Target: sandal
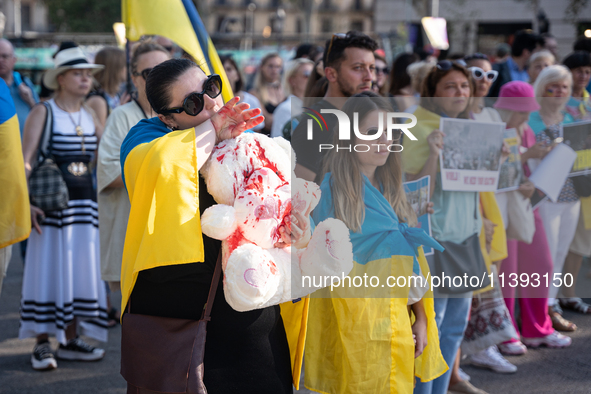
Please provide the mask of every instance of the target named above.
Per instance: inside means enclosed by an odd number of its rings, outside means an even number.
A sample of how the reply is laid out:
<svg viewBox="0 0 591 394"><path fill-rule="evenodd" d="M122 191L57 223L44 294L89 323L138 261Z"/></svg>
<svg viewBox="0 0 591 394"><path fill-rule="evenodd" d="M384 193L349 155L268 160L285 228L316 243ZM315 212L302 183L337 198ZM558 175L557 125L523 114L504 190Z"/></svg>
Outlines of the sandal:
<svg viewBox="0 0 591 394"><path fill-rule="evenodd" d="M585 303L581 298L575 297L570 298L562 298L558 300L562 308L584 314L591 314L591 305Z"/></svg>
<svg viewBox="0 0 591 394"><path fill-rule="evenodd" d="M119 311L115 308L111 308L108 313L108 319L107 326L108 328L112 328L116 326L120 323L120 316Z"/></svg>
<svg viewBox="0 0 591 394"><path fill-rule="evenodd" d="M567 320L561 316L559 312L553 306L549 306L548 313L551 319L552 323L554 329L558 331L564 331L571 332L576 330L577 328L576 324Z"/></svg>

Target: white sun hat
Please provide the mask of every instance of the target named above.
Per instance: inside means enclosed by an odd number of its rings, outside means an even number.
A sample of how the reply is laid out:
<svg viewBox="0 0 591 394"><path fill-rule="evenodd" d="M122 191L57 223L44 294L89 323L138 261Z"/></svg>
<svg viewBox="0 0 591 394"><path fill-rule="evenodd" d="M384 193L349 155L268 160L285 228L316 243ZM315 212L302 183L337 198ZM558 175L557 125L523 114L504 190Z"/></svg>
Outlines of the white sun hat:
<svg viewBox="0 0 591 394"><path fill-rule="evenodd" d="M105 67L101 65L89 63L82 50L78 47L74 47L59 51L55 56L54 61L54 68L46 71L43 78L43 82L48 89L56 90L58 87L57 76L70 69L91 69L93 74L93 75Z"/></svg>

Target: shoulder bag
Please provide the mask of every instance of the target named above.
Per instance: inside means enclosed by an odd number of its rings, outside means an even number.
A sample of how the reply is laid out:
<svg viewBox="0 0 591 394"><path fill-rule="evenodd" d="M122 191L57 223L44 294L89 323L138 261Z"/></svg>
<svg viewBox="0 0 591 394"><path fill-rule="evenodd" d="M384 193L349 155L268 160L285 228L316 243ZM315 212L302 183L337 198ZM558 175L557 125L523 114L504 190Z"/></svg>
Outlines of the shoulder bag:
<svg viewBox="0 0 591 394"><path fill-rule="evenodd" d="M68 189L62 173L53 158L53 115L51 107L48 103L44 102L47 112L44 128L40 139L38 153L36 160L36 164L29 178L29 190L31 203L44 211L48 211L61 210L67 208L69 198Z"/></svg>
<svg viewBox="0 0 591 394"><path fill-rule="evenodd" d="M128 393L146 394L155 393L175 393L208 394L203 382L204 372L203 364L206 336L206 325L209 320L219 281L221 270L221 259L222 253L220 249L207 300L200 320L169 318L129 313L131 304L128 302L128 313L124 314L122 321L121 362L121 374L128 384Z"/></svg>

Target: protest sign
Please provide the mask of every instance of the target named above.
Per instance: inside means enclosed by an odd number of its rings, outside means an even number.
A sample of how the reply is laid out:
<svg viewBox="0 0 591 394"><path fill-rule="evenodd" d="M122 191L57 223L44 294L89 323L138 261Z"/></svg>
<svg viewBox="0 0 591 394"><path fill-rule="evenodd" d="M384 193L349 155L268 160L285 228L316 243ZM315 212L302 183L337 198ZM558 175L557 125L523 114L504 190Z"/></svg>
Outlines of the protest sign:
<svg viewBox="0 0 591 394"><path fill-rule="evenodd" d="M430 194L430 176L426 176L416 180L403 183L404 188L408 202L417 215L418 223L417 227L423 229L427 234L431 235L431 231L430 216L427 211ZM433 248L424 247L424 252L426 256L434 253Z"/></svg>
<svg viewBox="0 0 591 394"><path fill-rule="evenodd" d="M563 126L564 143L572 148L576 152L577 157L569 176L573 176L591 174L591 121L587 121L583 122L580 122L568 124Z"/></svg>
<svg viewBox="0 0 591 394"><path fill-rule="evenodd" d="M505 123L491 123L479 122L471 120L446 118L441 117L440 130L445 134L443 148L440 153L440 163L442 183L442 189L448 191L496 191L498 186L501 154L505 127Z"/></svg>
<svg viewBox="0 0 591 394"><path fill-rule="evenodd" d="M515 128L504 130L504 140L510 150L510 154L506 161L502 164L499 176L498 192L504 192L514 190L518 188L522 181L523 175L523 171L520 152L520 145L517 136L517 132Z"/></svg>

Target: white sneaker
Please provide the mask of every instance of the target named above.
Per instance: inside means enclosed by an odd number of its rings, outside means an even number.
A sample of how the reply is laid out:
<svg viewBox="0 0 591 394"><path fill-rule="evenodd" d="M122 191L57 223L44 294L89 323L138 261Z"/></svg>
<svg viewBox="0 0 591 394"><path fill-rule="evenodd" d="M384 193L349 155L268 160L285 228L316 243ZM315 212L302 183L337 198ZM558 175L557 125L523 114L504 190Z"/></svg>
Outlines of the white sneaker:
<svg viewBox="0 0 591 394"><path fill-rule="evenodd" d="M498 373L514 373L517 371L517 367L504 358L499 352L496 346L491 346L486 349L482 351L471 356L470 359L472 364L481 367L490 369Z"/></svg>
<svg viewBox="0 0 591 394"><path fill-rule="evenodd" d="M93 347L88 344L78 337L77 337L69 341L64 347L61 343L56 353L57 358L62 359L76 361L94 361L102 359L105 353L103 349Z"/></svg>
<svg viewBox="0 0 591 394"><path fill-rule="evenodd" d="M516 341L518 342L508 342L497 345L500 352L505 355L522 355L526 353L527 353L527 347L520 341Z"/></svg>
<svg viewBox="0 0 591 394"><path fill-rule="evenodd" d="M542 346L546 346L550 348L561 348L570 346L572 342L571 338L559 333L555 330L553 333L544 337L536 338L522 338L522 342L528 347L536 348Z"/></svg>
<svg viewBox="0 0 591 394"><path fill-rule="evenodd" d="M49 370L57 368L57 363L53 353L49 342L43 342L45 343L37 344L34 348L33 353L31 356L31 361L33 369L38 370Z"/></svg>
<svg viewBox="0 0 591 394"><path fill-rule="evenodd" d="M461 380L466 381L470 381L471 377L461 368L459 368L459 376Z"/></svg>

